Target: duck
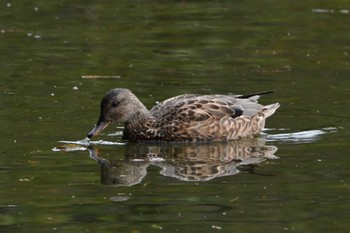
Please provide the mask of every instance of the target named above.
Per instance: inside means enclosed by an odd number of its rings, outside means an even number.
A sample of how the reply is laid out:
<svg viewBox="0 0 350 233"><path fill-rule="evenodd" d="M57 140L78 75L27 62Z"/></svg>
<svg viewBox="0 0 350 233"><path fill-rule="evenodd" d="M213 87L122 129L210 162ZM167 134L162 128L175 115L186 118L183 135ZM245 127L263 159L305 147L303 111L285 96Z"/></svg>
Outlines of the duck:
<svg viewBox="0 0 350 233"><path fill-rule="evenodd" d="M98 120L96 124L88 134L86 139L90 140L101 133L110 123L115 122L124 124L122 140L131 141L162 141L187 142L210 141L227 141L253 137L261 132L265 125L265 119L273 115L280 106L279 103L264 105L258 103L260 95L272 93L272 91L261 92L245 95L224 95L218 94L208 95L184 94L167 99L159 103L149 110L145 106L129 89L119 88L115 88L107 92L102 99L100 105L100 112Z"/></svg>

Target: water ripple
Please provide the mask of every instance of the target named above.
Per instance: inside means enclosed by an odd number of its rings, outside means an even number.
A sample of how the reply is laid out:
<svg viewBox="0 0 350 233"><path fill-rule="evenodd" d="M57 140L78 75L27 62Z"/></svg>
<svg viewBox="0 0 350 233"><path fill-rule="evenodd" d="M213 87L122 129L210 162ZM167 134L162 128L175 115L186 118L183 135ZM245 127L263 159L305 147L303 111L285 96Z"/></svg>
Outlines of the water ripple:
<svg viewBox="0 0 350 233"><path fill-rule="evenodd" d="M272 134L267 134L265 139L269 142L277 142L294 143L298 143L296 144L303 143L309 143L314 142L320 139L322 135L326 134L331 133L337 132L337 129L333 127L322 128L324 129L314 130L310 130L295 132L288 133Z"/></svg>

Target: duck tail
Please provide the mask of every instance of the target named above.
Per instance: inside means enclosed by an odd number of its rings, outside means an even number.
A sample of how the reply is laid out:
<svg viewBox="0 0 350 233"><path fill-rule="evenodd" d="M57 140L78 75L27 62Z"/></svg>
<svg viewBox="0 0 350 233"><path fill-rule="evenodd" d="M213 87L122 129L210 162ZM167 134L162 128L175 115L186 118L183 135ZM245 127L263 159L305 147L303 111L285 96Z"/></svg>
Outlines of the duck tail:
<svg viewBox="0 0 350 233"><path fill-rule="evenodd" d="M279 103L275 103L273 104L272 104L264 106L263 110L262 111L262 112L265 116L266 118L274 114L276 110L280 107L280 104Z"/></svg>
<svg viewBox="0 0 350 233"><path fill-rule="evenodd" d="M264 92L259 92L243 95L237 95L236 98L245 99L253 97L253 96L257 96L267 94L274 93L274 91L262 91Z"/></svg>

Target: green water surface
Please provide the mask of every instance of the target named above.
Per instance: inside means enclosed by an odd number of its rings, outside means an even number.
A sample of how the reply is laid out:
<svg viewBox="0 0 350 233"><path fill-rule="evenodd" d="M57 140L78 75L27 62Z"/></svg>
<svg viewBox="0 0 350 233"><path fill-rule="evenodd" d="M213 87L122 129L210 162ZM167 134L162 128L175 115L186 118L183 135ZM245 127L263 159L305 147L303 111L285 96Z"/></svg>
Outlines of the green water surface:
<svg viewBox="0 0 350 233"><path fill-rule="evenodd" d="M326 1L100 1L9 1L0 2L1 141L0 160L0 232L271 232L347 232L350 226L350 154L350 4L344 0ZM157 102L176 95L187 93L212 94L243 94L274 89L275 93L260 98L263 104L279 102L282 106L267 122L267 130L261 139L266 146L276 147L278 159L265 158L249 165L233 159L237 152L253 146L236 144L146 146L128 145L97 146L92 150L56 151L52 149L63 145L58 140L82 140L97 121L100 98L112 87L130 88L149 109ZM120 141L120 136L111 133L117 131L115 125L109 127L99 139L110 141ZM109 76L105 78L82 79L86 75ZM213 163L213 157L222 159L220 163Z"/></svg>

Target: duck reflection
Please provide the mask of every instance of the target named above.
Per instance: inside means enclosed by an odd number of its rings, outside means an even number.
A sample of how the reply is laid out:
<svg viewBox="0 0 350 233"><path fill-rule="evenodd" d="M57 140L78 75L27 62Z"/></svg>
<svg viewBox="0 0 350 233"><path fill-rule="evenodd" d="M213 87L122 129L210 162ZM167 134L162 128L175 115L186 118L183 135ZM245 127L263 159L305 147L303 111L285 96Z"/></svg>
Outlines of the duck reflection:
<svg viewBox="0 0 350 233"><path fill-rule="evenodd" d="M100 156L98 150L94 148L89 148L90 157L98 161L101 166L101 181L103 184L120 186L131 186L140 183L147 174L147 167L151 165L156 166L161 168L160 174L166 176L173 177L183 181L207 181L218 177L234 175L240 172L245 165L251 165L258 164L267 159L274 159L278 158L273 154L277 151L277 147L270 145L265 145L265 140L255 138L228 142L197 144L151 144L147 143L127 144L125 156L124 160L108 160Z"/></svg>

